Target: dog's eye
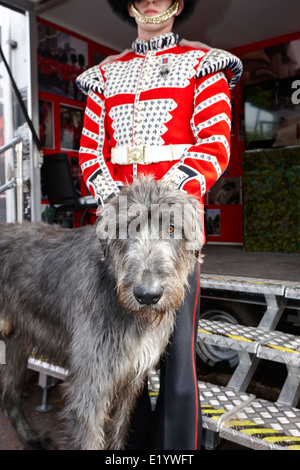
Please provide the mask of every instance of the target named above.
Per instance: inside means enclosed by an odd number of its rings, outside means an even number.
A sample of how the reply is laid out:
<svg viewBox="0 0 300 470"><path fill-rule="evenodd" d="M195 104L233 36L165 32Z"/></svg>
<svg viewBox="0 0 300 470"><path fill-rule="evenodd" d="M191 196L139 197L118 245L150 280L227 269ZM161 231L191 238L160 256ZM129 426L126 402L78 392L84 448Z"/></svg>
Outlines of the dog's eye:
<svg viewBox="0 0 300 470"><path fill-rule="evenodd" d="M176 228L172 225L170 225L168 229L168 233L172 234L173 232L174 234L175 229Z"/></svg>

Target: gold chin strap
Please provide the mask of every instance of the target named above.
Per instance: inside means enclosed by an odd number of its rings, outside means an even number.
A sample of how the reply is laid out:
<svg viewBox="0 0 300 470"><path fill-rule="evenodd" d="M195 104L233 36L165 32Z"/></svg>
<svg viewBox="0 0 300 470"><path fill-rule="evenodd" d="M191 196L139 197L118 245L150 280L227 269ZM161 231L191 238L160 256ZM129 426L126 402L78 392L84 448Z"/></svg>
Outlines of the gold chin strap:
<svg viewBox="0 0 300 470"><path fill-rule="evenodd" d="M147 16L142 14L137 10L133 4L133 1L131 4L131 8L135 19L145 24L159 24L167 20L176 14L178 10L179 6L179 0L175 0L175 2L170 6L168 10L167 10L161 14L154 16Z"/></svg>

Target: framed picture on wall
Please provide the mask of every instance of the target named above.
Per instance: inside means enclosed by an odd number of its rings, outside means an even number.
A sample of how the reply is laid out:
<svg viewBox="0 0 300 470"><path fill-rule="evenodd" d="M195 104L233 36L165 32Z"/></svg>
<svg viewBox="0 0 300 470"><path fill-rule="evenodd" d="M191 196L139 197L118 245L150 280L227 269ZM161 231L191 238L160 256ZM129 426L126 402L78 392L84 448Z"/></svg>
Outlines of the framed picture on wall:
<svg viewBox="0 0 300 470"><path fill-rule="evenodd" d="M207 205L223 205L240 204L242 203L241 186L241 177L224 177L219 179L207 193Z"/></svg>
<svg viewBox="0 0 300 470"><path fill-rule="evenodd" d="M60 134L61 144L60 146L62 150L69 150L78 151L80 146L80 139L82 130L83 122L83 109L73 107L62 104L60 106Z"/></svg>
<svg viewBox="0 0 300 470"><path fill-rule="evenodd" d="M85 41L73 35L55 28L55 27L40 21L38 23L38 75L39 91L45 92L81 101L85 98L75 83L76 77L88 68L88 43Z"/></svg>
<svg viewBox="0 0 300 470"><path fill-rule="evenodd" d="M221 234L221 216L220 209L206 209L205 214L205 231L207 236L220 236Z"/></svg>
<svg viewBox="0 0 300 470"><path fill-rule="evenodd" d="M300 104L292 99L294 82L300 80L300 39L298 38L252 51L246 52L241 56L245 70L242 78L243 86L245 117L245 130L246 150L266 149L296 146L300 145L298 130L300 119Z"/></svg>
<svg viewBox="0 0 300 470"><path fill-rule="evenodd" d="M42 146L46 148L54 148L54 132L53 109L53 103L49 101L39 99L39 135Z"/></svg>

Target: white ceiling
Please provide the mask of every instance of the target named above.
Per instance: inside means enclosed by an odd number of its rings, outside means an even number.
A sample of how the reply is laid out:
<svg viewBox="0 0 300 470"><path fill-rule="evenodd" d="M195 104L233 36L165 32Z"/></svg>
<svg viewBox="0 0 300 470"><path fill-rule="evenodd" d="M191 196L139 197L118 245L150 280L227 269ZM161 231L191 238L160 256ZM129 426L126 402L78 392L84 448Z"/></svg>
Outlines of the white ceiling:
<svg viewBox="0 0 300 470"><path fill-rule="evenodd" d="M183 38L203 42L211 46L228 49L300 31L300 0L199 0L199 3L192 17L175 31ZM132 41L135 37L135 28L124 23L112 13L105 0L12 0L12 2L25 2L34 4L39 16L54 23L76 32L85 37L118 50L122 50L130 46ZM10 0L5 1L10 4Z"/></svg>

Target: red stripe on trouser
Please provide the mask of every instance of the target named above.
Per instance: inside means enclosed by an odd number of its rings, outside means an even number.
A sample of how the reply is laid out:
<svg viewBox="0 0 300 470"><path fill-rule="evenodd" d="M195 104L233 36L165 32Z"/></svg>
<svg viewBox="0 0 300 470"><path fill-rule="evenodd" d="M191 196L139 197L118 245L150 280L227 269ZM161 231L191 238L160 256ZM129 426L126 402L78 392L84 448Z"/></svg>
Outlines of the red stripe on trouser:
<svg viewBox="0 0 300 470"><path fill-rule="evenodd" d="M198 264L198 281L196 297L194 306L193 319L193 335L192 348L193 362L194 380L195 386L196 408L195 433L195 450L197 450L198 446L198 430L199 410L199 402L197 398L198 396L198 385L196 368L195 357L195 335L196 333L195 328L197 328L196 321L197 309L200 287L200 261ZM200 259L200 253L199 255L199 261Z"/></svg>

